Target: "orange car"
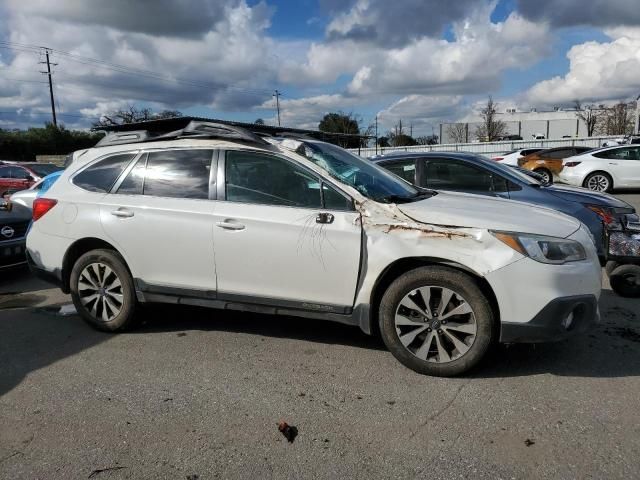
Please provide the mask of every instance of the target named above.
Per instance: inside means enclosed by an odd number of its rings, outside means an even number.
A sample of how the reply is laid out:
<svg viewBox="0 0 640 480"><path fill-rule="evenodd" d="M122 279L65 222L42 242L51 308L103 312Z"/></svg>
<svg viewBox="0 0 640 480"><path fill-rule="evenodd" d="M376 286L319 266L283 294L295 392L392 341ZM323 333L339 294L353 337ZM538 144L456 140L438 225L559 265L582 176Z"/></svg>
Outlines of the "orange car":
<svg viewBox="0 0 640 480"><path fill-rule="evenodd" d="M543 176L547 183L551 183L554 176L559 174L563 166L563 159L576 155L581 154L592 149L593 147L571 146L547 149L527 155L518 159L518 166L535 172Z"/></svg>

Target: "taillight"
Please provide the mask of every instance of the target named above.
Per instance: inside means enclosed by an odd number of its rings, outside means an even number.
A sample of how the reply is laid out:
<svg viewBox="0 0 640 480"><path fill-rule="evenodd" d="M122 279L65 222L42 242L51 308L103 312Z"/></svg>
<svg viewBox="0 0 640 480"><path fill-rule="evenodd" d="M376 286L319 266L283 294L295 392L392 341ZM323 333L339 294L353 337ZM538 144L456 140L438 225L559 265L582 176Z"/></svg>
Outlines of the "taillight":
<svg viewBox="0 0 640 480"><path fill-rule="evenodd" d="M569 161L564 164L564 167L574 167L582 163L579 161Z"/></svg>
<svg viewBox="0 0 640 480"><path fill-rule="evenodd" d="M45 198L36 198L33 203L32 212L32 217L33 221L37 221L39 219L52 209L57 203L57 200Z"/></svg>
<svg viewBox="0 0 640 480"><path fill-rule="evenodd" d="M495 161L501 161L505 158L503 157L493 157L492 159Z"/></svg>

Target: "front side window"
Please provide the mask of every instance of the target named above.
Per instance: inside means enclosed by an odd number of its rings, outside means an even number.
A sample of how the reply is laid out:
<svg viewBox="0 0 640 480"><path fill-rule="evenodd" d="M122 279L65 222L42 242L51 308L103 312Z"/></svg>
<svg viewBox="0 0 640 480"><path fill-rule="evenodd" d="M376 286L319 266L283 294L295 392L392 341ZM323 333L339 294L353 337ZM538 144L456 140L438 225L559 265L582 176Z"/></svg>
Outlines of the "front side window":
<svg viewBox="0 0 640 480"><path fill-rule="evenodd" d="M119 154L107 157L90 166L79 173L73 178L73 183L80 188L93 192L104 193L108 192L113 186L115 182L122 173L129 163L134 157L136 153L127 153L125 154Z"/></svg>
<svg viewBox="0 0 640 480"><path fill-rule="evenodd" d="M627 160L640 160L640 147L626 147L624 148L618 148L610 150L601 151L593 154L593 156L600 158L608 159Z"/></svg>
<svg viewBox="0 0 640 480"><path fill-rule="evenodd" d="M143 194L151 196L176 198L199 199L208 199L211 167L213 150L190 149L188 150L169 150L149 153L146 165L143 184ZM134 176L134 182L139 182L141 175L141 166L137 165L129 174Z"/></svg>
<svg viewBox="0 0 640 480"><path fill-rule="evenodd" d="M401 161L383 164L382 166L393 173L407 181L414 184L416 180L415 175L416 169L416 165L414 160L405 160Z"/></svg>
<svg viewBox="0 0 640 480"><path fill-rule="evenodd" d="M12 167L10 172L11 178L22 180L27 180L32 177L30 173L31 172L29 172L23 168L17 167Z"/></svg>
<svg viewBox="0 0 640 480"><path fill-rule="evenodd" d="M288 161L278 157L259 153L240 151L229 151L226 155L225 175L226 181L226 200L233 202L308 208L321 208L320 180L314 175Z"/></svg>
<svg viewBox="0 0 640 480"><path fill-rule="evenodd" d="M0 168L0 178L11 178L10 173L10 168L8 167L2 167L4 168Z"/></svg>
<svg viewBox="0 0 640 480"><path fill-rule="evenodd" d="M491 173L460 162L444 160L431 160L427 163L426 172L427 188L468 191L487 192L492 191L492 182Z"/></svg>

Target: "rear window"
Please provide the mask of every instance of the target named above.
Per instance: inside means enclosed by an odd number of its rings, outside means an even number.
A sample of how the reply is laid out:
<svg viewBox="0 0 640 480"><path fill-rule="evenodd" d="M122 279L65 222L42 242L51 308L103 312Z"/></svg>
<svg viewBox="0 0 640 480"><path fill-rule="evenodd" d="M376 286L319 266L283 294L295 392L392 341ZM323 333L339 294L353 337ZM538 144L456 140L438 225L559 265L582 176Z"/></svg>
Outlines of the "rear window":
<svg viewBox="0 0 640 480"><path fill-rule="evenodd" d="M110 156L90 166L76 175L72 180L75 185L88 191L106 193L111 189L117 179L122 173L131 160L135 157L135 153L127 153Z"/></svg>
<svg viewBox="0 0 640 480"><path fill-rule="evenodd" d="M40 177L44 177L50 174L63 169L63 168L53 164L29 164L28 167L33 171Z"/></svg>

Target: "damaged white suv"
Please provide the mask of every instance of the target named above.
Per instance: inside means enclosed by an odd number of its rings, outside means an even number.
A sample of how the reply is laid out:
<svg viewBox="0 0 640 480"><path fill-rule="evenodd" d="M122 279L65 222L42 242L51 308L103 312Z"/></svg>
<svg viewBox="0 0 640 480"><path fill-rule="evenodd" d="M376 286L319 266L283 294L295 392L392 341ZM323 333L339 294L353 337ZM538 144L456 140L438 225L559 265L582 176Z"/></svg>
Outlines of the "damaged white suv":
<svg viewBox="0 0 640 480"><path fill-rule="evenodd" d="M359 326L366 334L379 331L387 347L400 362L419 373L444 376L463 373L478 363L494 342L532 342L561 340L598 322L601 270L593 240L587 229L576 220L554 211L496 198L420 190L371 163L330 144L314 140L266 139L229 125L193 122L183 129L162 136L144 131L111 133L95 148L75 153L71 164L45 197L34 201L33 225L27 237L28 259L33 270L70 292L79 314L96 328L119 332L133 325L139 303L165 302L323 319Z"/></svg>

